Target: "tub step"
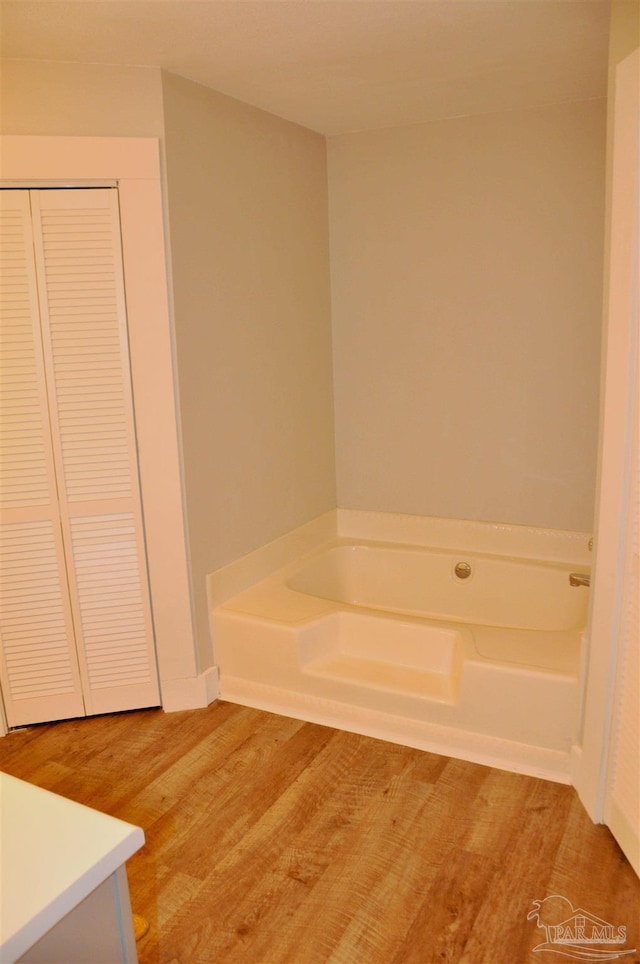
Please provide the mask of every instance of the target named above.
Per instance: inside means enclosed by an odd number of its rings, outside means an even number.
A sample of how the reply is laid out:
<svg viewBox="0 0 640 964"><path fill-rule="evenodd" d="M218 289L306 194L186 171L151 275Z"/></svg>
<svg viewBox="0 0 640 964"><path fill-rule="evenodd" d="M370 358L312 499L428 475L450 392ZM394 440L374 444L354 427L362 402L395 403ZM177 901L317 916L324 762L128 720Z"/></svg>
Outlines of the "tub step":
<svg viewBox="0 0 640 964"><path fill-rule="evenodd" d="M325 660L309 663L304 668L304 672L311 675L354 684L369 689L418 696L430 701L455 703L457 691L457 674L432 672L399 665L385 661L373 660L343 653L335 655Z"/></svg>

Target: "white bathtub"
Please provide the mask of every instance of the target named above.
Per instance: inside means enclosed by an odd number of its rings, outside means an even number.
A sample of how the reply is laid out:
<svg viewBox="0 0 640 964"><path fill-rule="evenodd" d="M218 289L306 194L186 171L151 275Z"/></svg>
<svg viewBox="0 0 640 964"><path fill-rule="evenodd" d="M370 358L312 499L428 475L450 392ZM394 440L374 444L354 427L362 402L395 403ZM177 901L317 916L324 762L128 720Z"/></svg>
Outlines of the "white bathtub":
<svg viewBox="0 0 640 964"><path fill-rule="evenodd" d="M497 546L495 535L475 523L469 533L470 548L400 544L373 539L336 537L212 607L211 623L222 698L479 762L569 783L569 758L576 722L583 632L587 616L588 589L569 585L570 571L588 572L585 555L576 551L574 542L550 544L549 559L531 558L531 547L542 540L523 541L523 529L511 534L502 526ZM467 579L456 576L456 566L463 561L471 567Z"/></svg>

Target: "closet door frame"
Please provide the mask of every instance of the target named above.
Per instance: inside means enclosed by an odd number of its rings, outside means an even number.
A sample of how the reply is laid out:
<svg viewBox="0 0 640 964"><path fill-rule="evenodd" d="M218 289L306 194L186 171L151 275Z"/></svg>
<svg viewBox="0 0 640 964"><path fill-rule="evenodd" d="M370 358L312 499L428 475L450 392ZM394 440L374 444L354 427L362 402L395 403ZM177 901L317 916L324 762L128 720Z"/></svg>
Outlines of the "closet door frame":
<svg viewBox="0 0 640 964"><path fill-rule="evenodd" d="M217 674L214 667L200 669L197 662L182 488L177 396L174 376L172 324L163 218L163 204L159 142L149 138L2 136L0 140L0 182L3 187L81 186L118 186L130 351L138 448L138 455L156 647L163 709L176 710L205 706L217 697Z"/></svg>

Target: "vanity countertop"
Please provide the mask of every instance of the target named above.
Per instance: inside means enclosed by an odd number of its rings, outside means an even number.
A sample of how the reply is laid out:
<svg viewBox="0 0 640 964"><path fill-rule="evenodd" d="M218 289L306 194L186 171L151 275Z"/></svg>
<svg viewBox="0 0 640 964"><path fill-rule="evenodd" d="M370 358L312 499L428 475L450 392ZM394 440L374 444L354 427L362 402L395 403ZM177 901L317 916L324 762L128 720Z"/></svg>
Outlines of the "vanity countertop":
<svg viewBox="0 0 640 964"><path fill-rule="evenodd" d="M15 961L113 873L145 843L142 829L0 772L0 961Z"/></svg>

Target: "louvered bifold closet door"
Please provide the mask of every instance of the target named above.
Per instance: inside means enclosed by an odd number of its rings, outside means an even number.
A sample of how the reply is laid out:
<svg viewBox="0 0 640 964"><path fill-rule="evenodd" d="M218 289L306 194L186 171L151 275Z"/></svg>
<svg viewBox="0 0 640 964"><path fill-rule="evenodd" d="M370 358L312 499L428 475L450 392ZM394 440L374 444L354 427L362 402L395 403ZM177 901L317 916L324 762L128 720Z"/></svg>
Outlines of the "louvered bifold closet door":
<svg viewBox="0 0 640 964"><path fill-rule="evenodd" d="M40 330L29 195L27 191L0 191L0 682L9 726L80 716L85 713L65 571L65 562L52 452Z"/></svg>
<svg viewBox="0 0 640 964"><path fill-rule="evenodd" d="M69 584L86 710L88 715L160 704L148 584L136 452L121 253L117 189L32 191L34 240L49 407Z"/></svg>

